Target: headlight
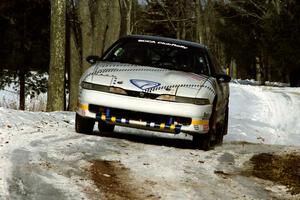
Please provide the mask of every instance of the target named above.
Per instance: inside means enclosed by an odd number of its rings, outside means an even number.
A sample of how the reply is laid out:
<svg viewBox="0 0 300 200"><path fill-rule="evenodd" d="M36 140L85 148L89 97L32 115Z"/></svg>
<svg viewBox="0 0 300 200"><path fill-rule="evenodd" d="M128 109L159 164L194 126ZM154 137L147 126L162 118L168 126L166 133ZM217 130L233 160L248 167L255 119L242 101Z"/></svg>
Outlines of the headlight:
<svg viewBox="0 0 300 200"><path fill-rule="evenodd" d="M126 95L128 93L125 90L120 88L107 86L95 84L86 82L82 82L81 84L82 88L91 90L95 90L103 92L113 93Z"/></svg>
<svg viewBox="0 0 300 200"><path fill-rule="evenodd" d="M81 84L82 88L87 89L93 89L93 84L86 82L82 82Z"/></svg>
<svg viewBox="0 0 300 200"><path fill-rule="evenodd" d="M105 86L91 83L86 82L82 82L81 84L82 88L91 90L95 90L105 92L109 92L109 86Z"/></svg>
<svg viewBox="0 0 300 200"><path fill-rule="evenodd" d="M209 105L210 103L209 99L200 98L196 98L194 99L195 103L195 104L200 105Z"/></svg>
<svg viewBox="0 0 300 200"><path fill-rule="evenodd" d="M127 95L127 93L124 89L115 87L110 87L110 92L113 93L125 95Z"/></svg>
<svg viewBox="0 0 300 200"><path fill-rule="evenodd" d="M162 95L156 98L157 100L170 101L175 101L175 96L171 95Z"/></svg>
<svg viewBox="0 0 300 200"><path fill-rule="evenodd" d="M162 95L155 99L160 100L169 101L183 103L189 103L199 105L206 105L210 104L210 101L208 99L200 98L195 98L185 97L169 95Z"/></svg>

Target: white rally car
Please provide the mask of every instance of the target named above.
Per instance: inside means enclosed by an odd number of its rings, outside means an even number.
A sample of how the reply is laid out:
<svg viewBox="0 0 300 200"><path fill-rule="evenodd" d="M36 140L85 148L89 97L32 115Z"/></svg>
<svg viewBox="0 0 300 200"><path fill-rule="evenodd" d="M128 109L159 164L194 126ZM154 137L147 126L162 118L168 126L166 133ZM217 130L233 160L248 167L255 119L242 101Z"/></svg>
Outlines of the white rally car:
<svg viewBox="0 0 300 200"><path fill-rule="evenodd" d="M78 109L76 115L76 131L82 133L92 132L96 120L100 132L112 132L115 125L126 126L143 129L173 133L173 134L184 133L192 135L194 143L202 149L209 149L211 144L221 143L225 134L227 133L229 88L228 83L230 79L217 64L214 58L205 47L197 43L161 37L145 36L128 36L120 39L109 48L101 58L97 56L90 56L86 59L93 65L83 74L80 81Z"/></svg>

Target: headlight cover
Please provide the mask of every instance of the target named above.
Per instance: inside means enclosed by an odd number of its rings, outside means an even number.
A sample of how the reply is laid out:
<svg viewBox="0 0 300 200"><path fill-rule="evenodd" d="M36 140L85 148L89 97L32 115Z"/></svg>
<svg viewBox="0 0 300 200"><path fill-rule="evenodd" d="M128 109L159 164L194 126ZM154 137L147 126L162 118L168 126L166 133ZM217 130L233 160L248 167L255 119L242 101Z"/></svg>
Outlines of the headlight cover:
<svg viewBox="0 0 300 200"><path fill-rule="evenodd" d="M110 87L109 90L110 93L120 94L125 95L127 95L127 93L124 89L117 87Z"/></svg>
<svg viewBox="0 0 300 200"><path fill-rule="evenodd" d="M91 83L87 82L82 82L81 84L82 88L91 90L95 90L105 92L109 92L109 86L105 86Z"/></svg>
<svg viewBox="0 0 300 200"><path fill-rule="evenodd" d="M168 101L183 103L189 103L199 105L209 105L210 103L209 99L201 98L195 98L185 97L170 95L162 95L155 99L159 100Z"/></svg>
<svg viewBox="0 0 300 200"><path fill-rule="evenodd" d="M90 90L94 90L104 92L113 93L118 94L127 95L127 93L124 89L116 87L112 87L108 86L100 85L87 82L82 82L81 84L82 88Z"/></svg>

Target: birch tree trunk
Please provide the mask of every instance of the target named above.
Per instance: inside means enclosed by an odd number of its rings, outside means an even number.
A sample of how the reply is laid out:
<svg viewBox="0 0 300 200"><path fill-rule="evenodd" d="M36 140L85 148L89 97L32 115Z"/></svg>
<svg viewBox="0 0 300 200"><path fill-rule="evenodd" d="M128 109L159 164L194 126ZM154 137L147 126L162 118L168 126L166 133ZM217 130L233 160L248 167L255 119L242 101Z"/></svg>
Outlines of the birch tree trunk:
<svg viewBox="0 0 300 200"><path fill-rule="evenodd" d="M65 30L66 8L66 4L65 0L51 0L51 25L50 30L51 28L50 37L50 60L49 73L48 88L47 107L47 111L58 111L64 109L64 94L65 72L65 41L66 43L65 34Z"/></svg>

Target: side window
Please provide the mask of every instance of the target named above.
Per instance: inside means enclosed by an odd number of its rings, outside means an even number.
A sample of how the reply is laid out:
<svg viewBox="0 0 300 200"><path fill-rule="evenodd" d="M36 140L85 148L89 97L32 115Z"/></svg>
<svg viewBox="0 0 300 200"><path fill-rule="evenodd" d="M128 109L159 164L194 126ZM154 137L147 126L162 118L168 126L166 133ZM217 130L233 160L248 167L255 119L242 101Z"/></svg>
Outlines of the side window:
<svg viewBox="0 0 300 200"><path fill-rule="evenodd" d="M114 52L114 56L117 57L119 57L123 55L124 51L125 50L121 47L119 48Z"/></svg>
<svg viewBox="0 0 300 200"><path fill-rule="evenodd" d="M124 56L124 52L125 52L123 48L121 47L119 47L113 54L113 59L112 57L113 61L120 61L123 56Z"/></svg>
<svg viewBox="0 0 300 200"><path fill-rule="evenodd" d="M198 74L201 74L210 75L211 71L210 73L210 63L209 63L207 58L205 54L202 52L200 53L198 52L195 57L195 66L193 71Z"/></svg>

